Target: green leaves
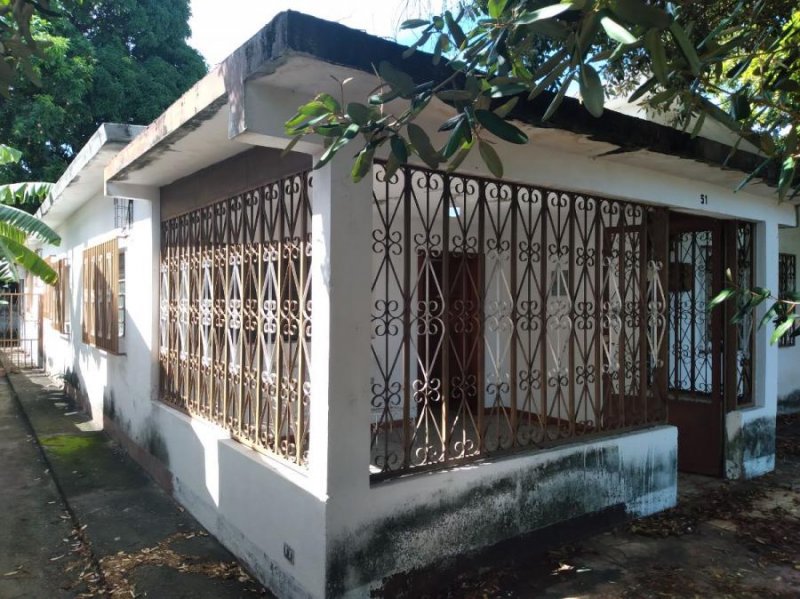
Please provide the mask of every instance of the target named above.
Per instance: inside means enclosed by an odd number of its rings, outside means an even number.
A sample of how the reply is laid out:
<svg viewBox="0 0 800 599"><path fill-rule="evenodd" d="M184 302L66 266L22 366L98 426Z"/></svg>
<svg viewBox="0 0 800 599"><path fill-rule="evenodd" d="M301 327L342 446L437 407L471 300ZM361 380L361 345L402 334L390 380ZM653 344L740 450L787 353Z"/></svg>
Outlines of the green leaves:
<svg viewBox="0 0 800 599"><path fill-rule="evenodd" d="M701 68L700 61L694 46L683 28L676 20L670 24L669 29L678 46L686 59L689 65L691 71L694 76L699 76Z"/></svg>
<svg viewBox="0 0 800 599"><path fill-rule="evenodd" d="M18 150L9 146L4 144L0 144L0 165L4 165L9 164L16 163L21 159L22 153Z"/></svg>
<svg viewBox="0 0 800 599"><path fill-rule="evenodd" d="M52 184L44 182L23 182L21 183L16 183L0 185L0 202L10 205L19 204L37 205L43 201L52 188Z"/></svg>
<svg viewBox="0 0 800 599"><path fill-rule="evenodd" d="M355 123L362 127L366 125L369 121L371 116L371 109L367 106L363 104L355 102L351 102L347 104L346 113L349 118Z"/></svg>
<svg viewBox="0 0 800 599"><path fill-rule="evenodd" d="M503 12L507 4L508 0L488 0L487 6L488 12L491 17L495 19L499 19Z"/></svg>
<svg viewBox="0 0 800 599"><path fill-rule="evenodd" d="M527 25L535 23L542 20L551 19L560 15L565 12L574 8L577 3L569 2L556 4L531 11L524 12L515 20L518 25Z"/></svg>
<svg viewBox="0 0 800 599"><path fill-rule="evenodd" d="M400 29L403 30L416 29L425 26L429 25L429 21L422 19L411 19L405 21L400 25Z"/></svg>
<svg viewBox="0 0 800 599"><path fill-rule="evenodd" d="M13 273L14 265L21 266L48 284L54 284L57 280L57 274L39 255L28 248L22 243L14 239L6 237L0 236L0 260L4 259Z"/></svg>
<svg viewBox="0 0 800 599"><path fill-rule="evenodd" d="M351 170L351 176L354 182L359 182L370 170L372 166L375 150L375 148L368 144L358 154Z"/></svg>
<svg viewBox="0 0 800 599"><path fill-rule="evenodd" d="M632 44L638 42L637 38L621 25L615 21L609 16L604 16L599 20L602 26L610 38L622 44Z"/></svg>
<svg viewBox="0 0 800 599"><path fill-rule="evenodd" d="M610 7L613 12L626 21L647 28L666 29L670 24L672 19L664 10L640 0L612 0Z"/></svg>
<svg viewBox="0 0 800 599"><path fill-rule="evenodd" d="M412 94L415 87L413 79L406 73L395 68L392 64L387 61L381 61L378 68L378 72L382 79L390 85L393 90L403 97L407 97Z"/></svg>
<svg viewBox="0 0 800 599"><path fill-rule="evenodd" d="M778 183L778 192L779 200L782 201L787 197L788 193L792 186L794 180L796 169L796 161L794 157L788 156L783 161L781 165Z"/></svg>
<svg viewBox="0 0 800 599"><path fill-rule="evenodd" d="M350 124L345 130L327 149L322 155L314 168L317 169L321 168L327 164L343 146L356 137L360 130L360 127L356 124Z"/></svg>
<svg viewBox="0 0 800 599"><path fill-rule="evenodd" d="M665 86L669 84L669 78L666 51L661 36L661 31L657 29L649 29L644 36L644 43L645 47L650 54L653 73L661 84Z"/></svg>
<svg viewBox="0 0 800 599"><path fill-rule="evenodd" d="M483 140L479 140L479 152L484 162L491 173L498 178L502 178L504 172L502 163L497 153L489 143Z"/></svg>
<svg viewBox="0 0 800 599"><path fill-rule="evenodd" d="M730 97L730 113L732 118L737 121L745 120L751 116L751 107L746 92L737 92Z"/></svg>
<svg viewBox="0 0 800 599"><path fill-rule="evenodd" d="M409 139L414 150L421 159L431 168L437 168L441 161L438 152L434 149L426 132L419 126L411 122L407 127Z"/></svg>
<svg viewBox="0 0 800 599"><path fill-rule="evenodd" d="M733 296L737 294L737 290L734 288L725 288L719 293L710 300L708 304L708 311L719 305Z"/></svg>
<svg viewBox="0 0 800 599"><path fill-rule="evenodd" d="M527 135L519 129L493 112L486 110L475 110L475 116L479 123L494 135L506 141L517 144L523 144L527 143L528 139Z"/></svg>
<svg viewBox="0 0 800 599"><path fill-rule="evenodd" d="M465 114L461 116L453 130L446 145L441 152L443 160L449 160L464 143L470 143L472 140L472 132Z"/></svg>
<svg viewBox="0 0 800 599"><path fill-rule="evenodd" d="M784 321L778 323L770 338L770 344L774 344L782 337L790 331L800 317L800 316L793 314L789 314Z"/></svg>
<svg viewBox="0 0 800 599"><path fill-rule="evenodd" d="M0 205L0 221L12 226L20 230L27 236L31 236L43 242L55 245L59 245L61 240L59 235L43 222L32 215L15 207L6 205Z"/></svg>
<svg viewBox="0 0 800 599"><path fill-rule="evenodd" d="M591 65L585 64L581 66L579 79L581 96L584 104L587 109L593 116L598 117L602 115L604 107L604 91L602 82L596 70Z"/></svg>

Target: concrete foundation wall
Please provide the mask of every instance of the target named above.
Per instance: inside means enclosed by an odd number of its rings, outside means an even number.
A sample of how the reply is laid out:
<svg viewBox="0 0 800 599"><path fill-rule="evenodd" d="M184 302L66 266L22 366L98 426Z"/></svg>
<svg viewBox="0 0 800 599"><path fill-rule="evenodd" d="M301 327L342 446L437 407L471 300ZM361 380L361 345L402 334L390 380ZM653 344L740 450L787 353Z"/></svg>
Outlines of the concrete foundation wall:
<svg viewBox="0 0 800 599"><path fill-rule="evenodd" d="M163 441L163 457L172 473L173 492L176 499L280 597L323 597L325 552L324 548L325 512L325 497L317 497L309 488L308 474L270 457L254 452L235 441L220 427L188 416L157 402L154 406L154 421ZM284 543L293 551L293 564L284 555Z"/></svg>
<svg viewBox="0 0 800 599"><path fill-rule="evenodd" d="M676 503L677 480L677 429L669 425L504 459L485 462L374 485L359 506L352 506L362 523L329 539L328 596L363 597L386 576L434 564L439 560L493 544L543 527L618 505L630 516L645 516L672 506Z"/></svg>
<svg viewBox="0 0 800 599"><path fill-rule="evenodd" d="M775 414L770 415L764 410L742 410L727 413L725 424L725 477L730 479L753 478L771 472L775 467L775 445L776 437L775 424Z"/></svg>

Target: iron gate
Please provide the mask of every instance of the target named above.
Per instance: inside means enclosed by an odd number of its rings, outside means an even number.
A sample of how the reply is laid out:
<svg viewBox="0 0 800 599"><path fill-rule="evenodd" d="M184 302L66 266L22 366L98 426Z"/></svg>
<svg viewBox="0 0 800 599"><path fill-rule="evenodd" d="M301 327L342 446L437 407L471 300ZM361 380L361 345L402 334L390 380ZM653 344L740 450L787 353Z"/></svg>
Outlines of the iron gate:
<svg viewBox="0 0 800 599"><path fill-rule="evenodd" d="M12 365L18 368L34 368L41 367L42 347L42 325L41 296L33 293L4 292L0 294L0 354L2 354L4 364Z"/></svg>

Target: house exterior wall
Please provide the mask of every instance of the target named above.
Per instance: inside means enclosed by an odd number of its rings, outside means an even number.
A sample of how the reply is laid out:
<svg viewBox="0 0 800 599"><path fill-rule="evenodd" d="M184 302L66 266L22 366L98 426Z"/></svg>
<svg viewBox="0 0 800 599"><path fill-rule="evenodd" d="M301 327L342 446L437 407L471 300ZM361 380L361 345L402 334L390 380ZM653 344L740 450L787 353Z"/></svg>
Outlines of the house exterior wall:
<svg viewBox="0 0 800 599"><path fill-rule="evenodd" d="M778 347L778 385L777 394L780 409L793 410L800 410L800 369L798 365L800 361L800 343L796 342L794 346ZM796 227L779 229L779 252L796 256L796 261L800 262L800 228Z"/></svg>
<svg viewBox="0 0 800 599"><path fill-rule="evenodd" d="M677 430L670 426L652 426L609 436L588 438L562 445L378 482L370 481L370 376L373 372L370 333L373 225L372 182L351 183L351 153L343 152L314 174L311 226L314 319L311 349L310 453L307 469L244 447L220 426L189 415L158 401L158 337L160 224L163 220L308 166L308 156L279 157L279 151L257 149L205 169L160 189L160 200L135 200L133 229L125 237L128 317L122 355L116 356L81 343L81 249L113 236L113 205L110 199L97 195L58 229L64 240L61 248L47 248L45 254L68 255L71 266L71 336L60 335L45 324L45 354L50 372L76 371L96 423L106 425L151 471L161 469L174 496L281 597L365 596L387 577L430 564L437 559L473 551L563 520L610 508L631 516L643 516L675 504L677 479ZM538 145L535 140L523 149L499 144L508 180L670 208L709 216L757 221L757 285L777 287L777 228L793 220L791 209L719 186L638 167L632 157L593 158L570 152L568 142L561 147ZM726 471L730 477L753 476L773 468L777 388L776 347L769 345L767 327L756 334L755 405L726 415ZM475 154L461 168L468 173L486 175Z"/></svg>
<svg viewBox="0 0 800 599"><path fill-rule="evenodd" d="M152 242L152 207L148 202L134 201L132 226L124 233L114 227L114 205L112 199L98 194L85 204L57 229L63 240L58 248L43 247L43 256L65 257L70 264L69 307L70 332L62 335L45 321L43 329L43 341L46 369L53 374L76 373L80 398L91 411L93 422L98 428L103 426L104 415L112 420L130 437L145 447L153 442L147 438L151 433L147 424L155 380L150 348L153 342L152 329L152 274L154 257ZM87 248L118 236L120 249L125 252L127 281L126 324L118 355L85 343L82 339L83 270L82 253Z"/></svg>
<svg viewBox="0 0 800 599"><path fill-rule="evenodd" d="M254 451L231 439L231 435L220 426L177 410L160 401L153 401L153 410L160 435L164 442L175 497L193 513L204 526L248 565L255 574L281 597L323 597L325 583L324 562L325 496L322 477L311 468L297 466L279 458ZM166 220L309 168L310 157L296 154L281 158L278 150L256 148L197 172L161 189L160 221ZM319 464L325 448L324 440L311 439L309 461ZM293 562L285 558L284 545L292 550ZM311 415L316 427L321 420ZM321 298L315 297L315 311Z"/></svg>
<svg viewBox="0 0 800 599"><path fill-rule="evenodd" d="M340 419L351 418L350 436L362 438L362 445L351 443L336 453L336 492L331 490L327 504L328 592L331 596L363 596L368 589L380 586L387 575L428 565L437 556L472 550L539 527L561 518L554 513L536 516L538 508L523 509L528 486L524 479L533 471L541 474L540 482L547 480L548 464L558 463L559 479L545 484L557 496L566 491L571 476L600 482L575 494L582 499L565 511L574 516L610 505L622 506L631 516L670 506L674 500L676 480L676 430L670 426L643 429L617 437L587 440L583 443L434 472L423 473L370 485L366 470L368 445L364 439L364 408L354 406L349 397L328 396L329 405ZM607 159L595 159L539 146L535 142L521 150L498 144L506 170L505 179L649 204L711 217L748 220L756 223L756 284L775 288L777 280L777 225L794 221L791 208L718 185L707 184ZM776 347L768 344L768 327L756 332L756 363L753 405L729 413L726 417L725 467L728 477L752 477L769 470L774 466L774 422L776 410ZM331 344L348 346L350 370L339 369L341 379L360 379L361 383L348 394L369 397L369 382L363 373L371 373L368 341L350 331L337 342L332 333ZM642 458L640 474L619 469L618 487L636 491L626 498L602 491L611 478L605 470L593 468L588 457L611 447L615 456L629 456L633 463ZM345 184L347 164L333 161L333 168L341 170L333 195L360 193L362 200L343 204L353 206L348 218L372 224L374 215L368 210L370 189L356 192ZM330 278L349 289L337 302L361 306L357 290L369 290L368 266L353 269ZM372 243L368 228L354 227L342 251L351 257ZM483 175L482 167L471 158L459 170ZM599 504L582 503L590 489L601 489ZM652 485L646 493L638 484L644 478ZM488 533L483 525L487 522L499 523ZM638 503L636 498L649 496L658 499ZM470 531L482 531L472 538ZM332 304L331 315L338 309Z"/></svg>

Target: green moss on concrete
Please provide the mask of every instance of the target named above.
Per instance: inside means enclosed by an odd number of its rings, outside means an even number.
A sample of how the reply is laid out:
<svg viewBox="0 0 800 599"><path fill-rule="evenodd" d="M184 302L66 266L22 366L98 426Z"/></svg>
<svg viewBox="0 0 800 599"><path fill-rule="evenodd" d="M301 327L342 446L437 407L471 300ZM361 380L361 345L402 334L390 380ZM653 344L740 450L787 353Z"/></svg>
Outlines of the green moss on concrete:
<svg viewBox="0 0 800 599"><path fill-rule="evenodd" d="M93 434L85 435L58 435L41 438L41 444L51 453L59 457L66 458L72 457L96 450L99 447L104 447L106 443L105 439L99 435Z"/></svg>
<svg viewBox="0 0 800 599"><path fill-rule="evenodd" d="M146 480L144 474L137 469L124 467L127 460L103 432L87 433L43 436L40 441L58 475L61 483L67 493L78 493L101 485L108 490L139 488Z"/></svg>

